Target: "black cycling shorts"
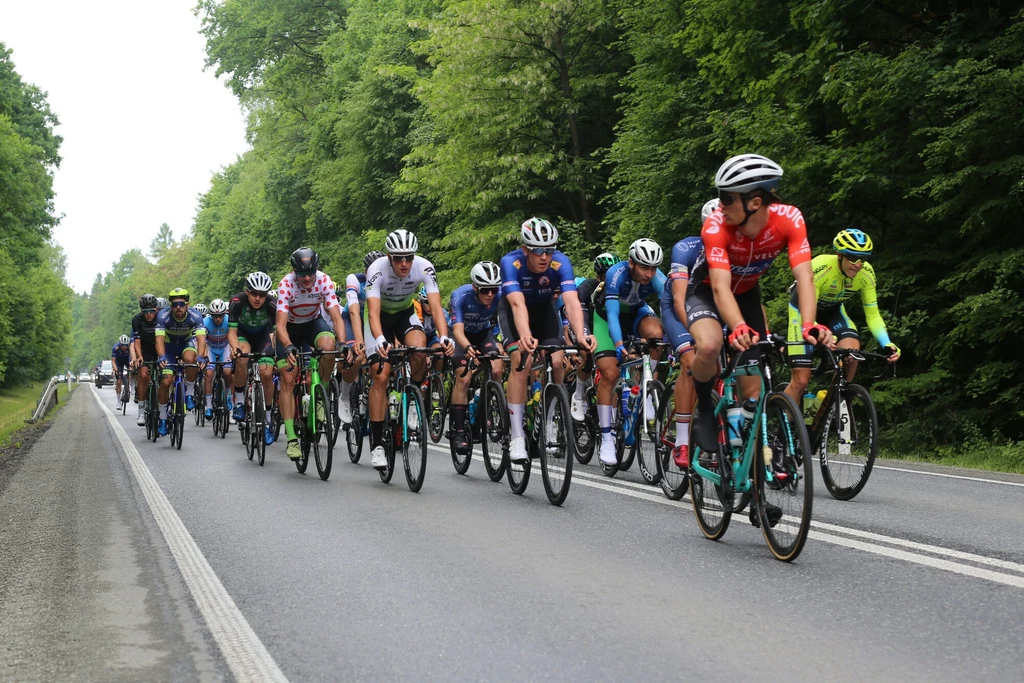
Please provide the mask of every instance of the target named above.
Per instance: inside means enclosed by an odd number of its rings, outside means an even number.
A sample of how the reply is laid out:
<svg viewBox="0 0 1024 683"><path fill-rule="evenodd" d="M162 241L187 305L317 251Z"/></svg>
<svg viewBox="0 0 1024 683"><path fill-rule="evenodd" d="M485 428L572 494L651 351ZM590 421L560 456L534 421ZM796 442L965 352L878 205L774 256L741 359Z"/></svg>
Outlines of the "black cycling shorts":
<svg viewBox="0 0 1024 683"><path fill-rule="evenodd" d="M540 344L549 345L564 344L564 334L563 327L553 300L548 304L542 304L528 307L529 325L532 336L538 340ZM504 344L510 352L516 348L519 334L516 328L512 310L507 298L503 298L499 304L497 314L498 322Z"/></svg>
<svg viewBox="0 0 1024 683"><path fill-rule="evenodd" d="M705 318L714 320L724 326L714 299L713 292L709 284L691 281L687 289L685 306L687 318L687 328L691 329L694 322ZM759 335L760 340L766 340L767 328L759 287L755 287L743 293L734 295L744 321ZM745 352L739 364L756 361L760 356L760 349L755 347Z"/></svg>
<svg viewBox="0 0 1024 683"><path fill-rule="evenodd" d="M491 329L483 332L474 334L466 334L467 339L470 343L480 353L487 354L496 352L498 348ZM465 352L465 348L461 347L456 344L456 349L453 358L453 366L459 368L465 367L468 363L468 358Z"/></svg>

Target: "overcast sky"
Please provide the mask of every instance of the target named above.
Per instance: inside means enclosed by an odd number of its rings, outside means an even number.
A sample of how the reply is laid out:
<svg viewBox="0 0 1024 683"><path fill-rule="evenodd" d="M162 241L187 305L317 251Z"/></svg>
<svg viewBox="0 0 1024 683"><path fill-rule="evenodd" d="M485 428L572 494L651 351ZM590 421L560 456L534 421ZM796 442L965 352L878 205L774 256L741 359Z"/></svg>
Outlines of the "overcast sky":
<svg viewBox="0 0 1024 683"><path fill-rule="evenodd" d="M97 273L105 273L124 251L138 247L145 253L160 224L167 221L177 239L191 230L199 195L208 189L211 175L247 149L244 137L245 118L234 96L209 70L204 72L204 40L198 33L199 21L192 12L196 0L0 0L0 41L13 51L14 66L23 79L48 92L49 105L61 122L56 132L64 137L60 152L63 160L55 175L56 212L65 216L53 235L67 252L69 284L77 291L89 290Z"/></svg>

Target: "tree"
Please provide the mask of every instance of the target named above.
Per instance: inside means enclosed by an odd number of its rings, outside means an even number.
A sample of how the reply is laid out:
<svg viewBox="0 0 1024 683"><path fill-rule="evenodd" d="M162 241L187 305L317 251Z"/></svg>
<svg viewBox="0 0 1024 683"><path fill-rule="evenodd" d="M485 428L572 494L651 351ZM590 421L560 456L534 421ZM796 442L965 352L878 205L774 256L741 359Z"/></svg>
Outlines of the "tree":
<svg viewBox="0 0 1024 683"><path fill-rule="evenodd" d="M150 243L150 256L154 261L158 261L166 254L168 250L174 246L173 232L167 223L162 223L157 234Z"/></svg>

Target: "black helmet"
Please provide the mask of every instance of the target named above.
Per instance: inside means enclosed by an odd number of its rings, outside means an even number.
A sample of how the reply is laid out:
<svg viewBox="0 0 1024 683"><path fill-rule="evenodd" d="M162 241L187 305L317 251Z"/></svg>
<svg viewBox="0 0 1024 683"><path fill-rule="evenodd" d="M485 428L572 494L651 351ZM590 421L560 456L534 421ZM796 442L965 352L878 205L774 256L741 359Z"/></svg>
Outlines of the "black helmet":
<svg viewBox="0 0 1024 683"><path fill-rule="evenodd" d="M387 255L383 251L375 250L368 252L364 258L364 270L366 270L377 260Z"/></svg>
<svg viewBox="0 0 1024 683"><path fill-rule="evenodd" d="M319 258L316 252L310 248L306 247L301 247L293 252L290 259L292 268L297 274L308 274L315 273L319 267Z"/></svg>
<svg viewBox="0 0 1024 683"><path fill-rule="evenodd" d="M153 309L158 308L157 304L158 304L156 296L152 294L145 294L139 298L139 302L140 310Z"/></svg>

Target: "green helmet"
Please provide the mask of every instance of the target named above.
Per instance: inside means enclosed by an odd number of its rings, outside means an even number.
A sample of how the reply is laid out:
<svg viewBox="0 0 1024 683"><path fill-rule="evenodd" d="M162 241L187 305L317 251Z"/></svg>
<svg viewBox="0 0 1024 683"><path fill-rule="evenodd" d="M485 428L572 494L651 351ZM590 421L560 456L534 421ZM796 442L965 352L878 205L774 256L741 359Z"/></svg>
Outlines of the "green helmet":
<svg viewBox="0 0 1024 683"><path fill-rule="evenodd" d="M611 266L618 262L618 259L611 253L606 252L597 256L594 261L593 264L595 272L599 277L603 277L603 276Z"/></svg>

